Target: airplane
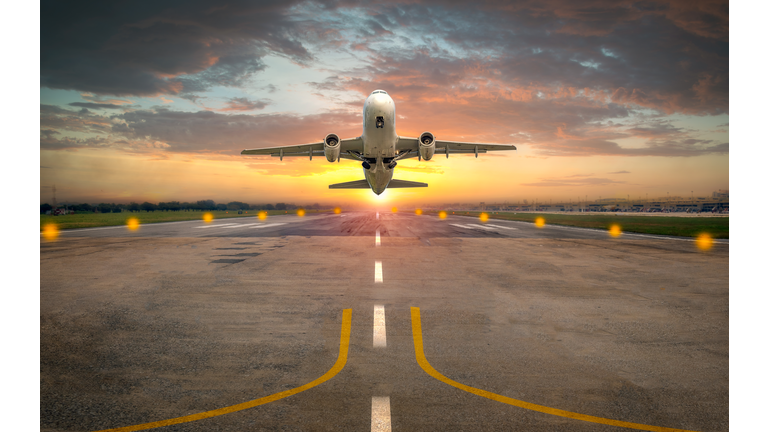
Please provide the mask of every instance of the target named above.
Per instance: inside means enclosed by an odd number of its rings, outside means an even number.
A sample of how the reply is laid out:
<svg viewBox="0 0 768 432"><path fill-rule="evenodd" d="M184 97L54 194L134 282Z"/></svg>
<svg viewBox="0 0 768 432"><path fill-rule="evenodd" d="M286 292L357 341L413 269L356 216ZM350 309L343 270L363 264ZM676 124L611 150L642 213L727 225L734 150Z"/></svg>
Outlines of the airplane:
<svg viewBox="0 0 768 432"><path fill-rule="evenodd" d="M446 158L451 154L479 154L489 151L516 150L515 145L460 142L437 140L431 132L423 132L418 138L398 136L395 127L395 103L385 90L375 90L366 98L363 109L363 135L355 138L340 139L337 134L330 133L320 142L306 144L243 150L241 155L270 155L274 157L281 157L308 156L310 161L315 156L325 156L328 162L339 162L342 158L361 161L365 179L329 185L330 189L370 189L379 196L387 188L399 188L428 187L427 183L393 179L394 168L399 160L415 157L428 161L436 154L445 154Z"/></svg>

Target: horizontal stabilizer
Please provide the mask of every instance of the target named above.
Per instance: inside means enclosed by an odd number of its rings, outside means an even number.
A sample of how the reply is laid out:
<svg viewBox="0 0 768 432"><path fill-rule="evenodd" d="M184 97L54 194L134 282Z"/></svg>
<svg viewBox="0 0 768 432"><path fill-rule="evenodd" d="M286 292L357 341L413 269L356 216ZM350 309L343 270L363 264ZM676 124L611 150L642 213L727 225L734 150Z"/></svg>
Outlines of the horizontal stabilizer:
<svg viewBox="0 0 768 432"><path fill-rule="evenodd" d="M329 189L369 189L370 187L367 180L357 180L353 181L335 184L329 185Z"/></svg>
<svg viewBox="0 0 768 432"><path fill-rule="evenodd" d="M392 179L387 187L390 188L405 188L424 187L428 187L427 183L418 182Z"/></svg>

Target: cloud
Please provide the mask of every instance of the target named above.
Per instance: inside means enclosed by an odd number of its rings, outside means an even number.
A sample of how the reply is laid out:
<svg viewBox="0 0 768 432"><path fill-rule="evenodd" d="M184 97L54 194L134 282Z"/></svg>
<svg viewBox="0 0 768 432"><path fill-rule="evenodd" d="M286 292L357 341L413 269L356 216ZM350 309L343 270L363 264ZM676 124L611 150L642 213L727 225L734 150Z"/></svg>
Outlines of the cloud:
<svg viewBox="0 0 768 432"><path fill-rule="evenodd" d="M510 126L524 131L528 146L534 150L533 156L585 156L602 155L625 156L692 156L728 153L728 144L699 138L693 133L656 120L631 120L625 108L613 104L587 103L577 107L550 100L517 101L513 100L492 100L480 95L465 95L470 104L441 102L439 116L435 114L434 103L407 99L397 111L409 113L398 121L398 132L404 136L416 136L425 130L431 130L439 139L475 142L516 143L516 139L510 139ZM222 113L209 111L185 112L159 106L152 109L135 109L109 115L99 115L85 108L75 111L51 105L41 105L41 133L55 133L65 136L101 138L97 141L78 141L82 146L90 142L101 146L110 141L115 148L124 148L133 151L163 143L162 151L195 154L237 154L241 149L318 142L322 139L311 131L331 131L343 137L357 137L362 119L358 111L339 110L306 116L282 113L266 114L241 114L238 109L258 108L260 102L240 98L231 101L231 106ZM645 144L641 147L622 147L616 141L629 138L641 139ZM617 123L610 119L627 117L625 123ZM296 127L305 124L312 128Z"/></svg>
<svg viewBox="0 0 768 432"><path fill-rule="evenodd" d="M158 107L148 110L135 110L109 115L97 115L84 108L76 111L50 105L41 105L41 147L49 150L107 146L132 152L145 151L210 155L238 155L242 149L319 142L323 137L315 135L318 130L331 131L345 137L359 136L360 115L343 112L335 112L306 116L291 114L267 114L257 115L216 113L211 111L185 112ZM296 127L307 123L311 128Z"/></svg>
<svg viewBox="0 0 768 432"><path fill-rule="evenodd" d="M41 150L73 150L83 148L108 147L110 143L107 139L101 138L89 138L81 139L66 137L58 138L51 135L42 135L40 141L40 146Z"/></svg>
<svg viewBox="0 0 768 432"><path fill-rule="evenodd" d="M287 17L287 12L297 2L283 1L262 2L234 1L212 4L196 1L179 3L153 2L139 4L87 2L76 8L53 1L44 1L41 6L41 86L57 89L75 89L96 94L153 96L161 94L171 95L203 91L215 85L236 86L264 67L261 58L268 52L274 52L300 62L308 61L313 57L296 38L301 28Z"/></svg>
<svg viewBox="0 0 768 432"><path fill-rule="evenodd" d="M246 165L260 174L274 176L284 176L297 178L300 177L310 177L338 171L338 166L327 162L323 157L321 162L315 161L311 162L307 160L298 161L293 158L282 162L277 159L266 156L260 156L255 158L253 156L249 159L258 161Z"/></svg>
<svg viewBox="0 0 768 432"><path fill-rule="evenodd" d="M444 170L439 166L421 165L409 166L401 163L397 167L397 171L403 171L419 173L424 174L444 174ZM482 156L485 157L486 155Z"/></svg>
<svg viewBox="0 0 768 432"><path fill-rule="evenodd" d="M123 108L120 105L112 104L97 103L85 102L75 102L68 104L71 106L86 108L95 109L119 109Z"/></svg>
<svg viewBox="0 0 768 432"><path fill-rule="evenodd" d="M248 111L259 110L265 108L269 103L268 101L264 101L260 100L256 101L252 101L247 98L232 98L225 103L226 107L222 109L219 109L219 111Z"/></svg>
<svg viewBox="0 0 768 432"><path fill-rule="evenodd" d="M623 171L610 172L607 174L628 174L631 172L627 171L621 170Z"/></svg>
<svg viewBox="0 0 768 432"><path fill-rule="evenodd" d="M220 1L214 8L203 2L88 5L75 9L51 0L41 5L41 86L115 95L197 95L215 86L242 86L264 67L264 55L280 55L304 66L319 66L319 58L328 52L345 53L359 60L354 66L337 67L339 76L359 79L369 91L380 83L402 82L398 88L417 97L427 89L440 88L439 97L457 99L467 89L482 90L500 97L528 100L539 96L565 98L581 94L630 107L646 107L669 113L714 114L728 111L728 0L674 1L593 0L578 3L562 0L504 2L484 1L462 4L450 1L359 4L348 2Z"/></svg>
<svg viewBox="0 0 768 432"><path fill-rule="evenodd" d="M41 130L57 132L56 140L75 139L70 145L109 145L134 151L163 142L162 152L214 155L234 154L244 148L320 141L310 130L330 131L351 137L359 135L361 101L375 88L386 88L398 104L398 133L412 137L428 129L442 139L499 143L526 143L527 157L584 156L693 156L728 153L729 145L665 119L670 112L704 116L729 112L728 2L597 0L577 3L558 0L513 2L481 1L468 5L446 1L358 4L347 2L267 2L225 1L214 6L197 2L130 5L94 3L75 10L53 1L41 5L41 87L81 90L84 102L72 102L80 111L41 105ZM327 111L310 115L246 113L264 109L272 100L229 96L220 112L185 112L159 107L99 115L89 110L114 109L132 103L114 96L135 95L184 98L194 103L222 99L210 89L222 86L274 93L290 90L253 79L266 68L265 56L280 56L323 76L306 83L327 102Z"/></svg>
<svg viewBox="0 0 768 432"><path fill-rule="evenodd" d="M96 103L102 103L118 105L131 105L135 103L130 100L126 100L122 99L114 98L103 97L91 94L92 93L81 93L80 96L85 100Z"/></svg>
<svg viewBox="0 0 768 432"><path fill-rule="evenodd" d="M626 184L626 182L613 180L604 178L586 177L572 178L575 176L571 176L567 177L538 179L541 181L530 183L523 183L522 186L541 187L570 187L593 186L601 186L621 184Z"/></svg>

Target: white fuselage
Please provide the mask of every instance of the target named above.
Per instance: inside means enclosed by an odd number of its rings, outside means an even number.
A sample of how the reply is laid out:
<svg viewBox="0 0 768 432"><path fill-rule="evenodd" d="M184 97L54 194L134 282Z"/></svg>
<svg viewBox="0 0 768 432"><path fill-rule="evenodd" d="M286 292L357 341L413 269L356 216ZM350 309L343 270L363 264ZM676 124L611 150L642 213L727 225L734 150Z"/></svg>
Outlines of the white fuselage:
<svg viewBox="0 0 768 432"><path fill-rule="evenodd" d="M395 127L395 105L393 100L385 91L375 90L365 101L363 112L363 132L362 136L363 146L363 156L368 162L370 169L364 168L364 174L372 190L377 194L381 194L392 179L393 169L388 167L390 160L396 156L395 151L396 143L398 138Z"/></svg>

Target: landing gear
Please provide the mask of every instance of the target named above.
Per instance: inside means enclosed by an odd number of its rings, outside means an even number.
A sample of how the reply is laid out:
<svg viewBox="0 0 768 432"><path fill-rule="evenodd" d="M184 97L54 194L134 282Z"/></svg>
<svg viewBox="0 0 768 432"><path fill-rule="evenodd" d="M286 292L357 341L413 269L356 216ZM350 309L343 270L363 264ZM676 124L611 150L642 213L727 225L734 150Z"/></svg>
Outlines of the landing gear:
<svg viewBox="0 0 768 432"><path fill-rule="evenodd" d="M371 167L371 165L366 161L365 160L362 164L362 167L367 170L369 170Z"/></svg>
<svg viewBox="0 0 768 432"><path fill-rule="evenodd" d="M397 164L397 162L393 160L388 166L389 169L394 169Z"/></svg>

